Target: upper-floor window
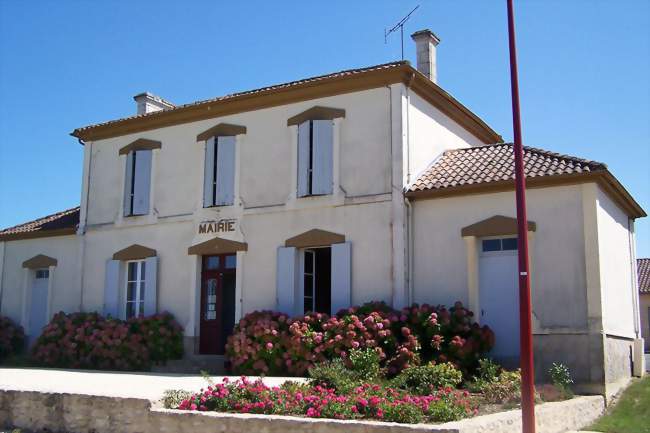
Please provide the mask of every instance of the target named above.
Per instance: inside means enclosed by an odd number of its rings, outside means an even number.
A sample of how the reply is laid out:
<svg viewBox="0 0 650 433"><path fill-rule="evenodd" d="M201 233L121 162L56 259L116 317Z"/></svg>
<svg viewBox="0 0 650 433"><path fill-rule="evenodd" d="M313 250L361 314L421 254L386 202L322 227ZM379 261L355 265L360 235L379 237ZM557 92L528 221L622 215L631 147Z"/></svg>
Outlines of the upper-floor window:
<svg viewBox="0 0 650 433"><path fill-rule="evenodd" d="M234 203L235 169L235 150L236 136L218 136L209 138L206 142L205 153L204 190L204 207L231 205Z"/></svg>
<svg viewBox="0 0 650 433"><path fill-rule="evenodd" d="M298 179L297 192L299 197L332 194L333 184L333 120L308 120L299 124L298 129Z"/></svg>
<svg viewBox="0 0 650 433"><path fill-rule="evenodd" d="M124 196L124 216L145 215L149 213L149 202L151 175L152 150L135 150L128 152L126 159L125 187Z"/></svg>

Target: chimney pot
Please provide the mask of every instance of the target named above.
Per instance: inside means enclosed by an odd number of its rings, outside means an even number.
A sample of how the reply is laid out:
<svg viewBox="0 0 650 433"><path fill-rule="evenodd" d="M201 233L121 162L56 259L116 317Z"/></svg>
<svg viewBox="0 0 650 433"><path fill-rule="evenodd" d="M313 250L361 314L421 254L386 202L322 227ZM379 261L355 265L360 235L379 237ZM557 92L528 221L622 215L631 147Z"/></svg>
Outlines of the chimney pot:
<svg viewBox="0 0 650 433"><path fill-rule="evenodd" d="M136 101L137 109L137 115L144 114L176 107L171 102L167 101L160 97L156 95L152 94L148 92L144 92L132 97Z"/></svg>
<svg viewBox="0 0 650 433"><path fill-rule="evenodd" d="M426 29L417 31L410 36L415 41L417 57L417 70L426 76L435 83L437 83L436 52L436 46L440 43L440 39L429 29Z"/></svg>

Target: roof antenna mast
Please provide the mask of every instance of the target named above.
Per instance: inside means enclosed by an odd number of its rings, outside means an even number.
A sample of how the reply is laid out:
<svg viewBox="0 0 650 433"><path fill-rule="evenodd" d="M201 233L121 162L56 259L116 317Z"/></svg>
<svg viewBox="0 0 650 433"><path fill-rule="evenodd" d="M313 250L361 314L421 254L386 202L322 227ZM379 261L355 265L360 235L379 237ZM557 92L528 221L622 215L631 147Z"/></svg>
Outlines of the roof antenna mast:
<svg viewBox="0 0 650 433"><path fill-rule="evenodd" d="M399 27L400 32L401 42L401 59L404 60L404 52L403 33L403 29L404 25L408 20L413 13L418 9L420 5L418 5L412 10L395 25L391 29L387 30L385 29L384 33L385 41L385 45L387 42L387 38L391 33L396 32Z"/></svg>

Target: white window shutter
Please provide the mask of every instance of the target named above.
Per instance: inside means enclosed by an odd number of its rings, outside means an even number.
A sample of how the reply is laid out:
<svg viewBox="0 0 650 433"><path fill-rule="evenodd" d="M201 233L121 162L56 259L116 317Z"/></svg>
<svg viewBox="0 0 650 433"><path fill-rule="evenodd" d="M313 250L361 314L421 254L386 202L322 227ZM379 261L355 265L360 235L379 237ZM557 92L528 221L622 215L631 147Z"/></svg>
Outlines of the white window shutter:
<svg viewBox="0 0 650 433"><path fill-rule="evenodd" d="M211 137L206 141L204 167L204 200L203 198L204 207L209 207L214 206L214 166L216 137Z"/></svg>
<svg viewBox="0 0 650 433"><path fill-rule="evenodd" d="M120 264L120 260L109 260L106 262L105 273L104 295L103 312L104 316L119 317L119 298Z"/></svg>
<svg viewBox="0 0 650 433"><path fill-rule="evenodd" d="M300 197L311 194L309 187L310 152L310 121L305 121L298 126L298 176L297 195Z"/></svg>
<svg viewBox="0 0 650 433"><path fill-rule="evenodd" d="M216 196L215 205L232 205L234 201L235 162L235 150L236 138L233 136L223 136L218 138L217 145L217 165Z"/></svg>
<svg viewBox="0 0 650 433"><path fill-rule="evenodd" d="M129 152L126 157L125 173L124 192L124 207L123 205L124 216L132 215L132 202L131 197L133 178L133 160L134 152Z"/></svg>
<svg viewBox="0 0 650 433"><path fill-rule="evenodd" d="M312 180L312 194L318 195L331 194L333 181L333 121L329 120L313 120L313 160L312 165L313 169Z"/></svg>
<svg viewBox="0 0 650 433"><path fill-rule="evenodd" d="M277 251L277 264L276 279L277 301L277 310L290 315L294 315L296 311L296 299L297 286L296 282L297 278L297 251L295 247L279 247Z"/></svg>
<svg viewBox="0 0 650 433"><path fill-rule="evenodd" d="M151 181L152 150L141 150L135 152L134 191L133 206L132 213L135 215L145 215L149 213L149 197Z"/></svg>
<svg viewBox="0 0 650 433"><path fill-rule="evenodd" d="M350 307L351 303L351 245L348 241L344 243L332 244L331 249L331 314L334 315L341 309Z"/></svg>
<svg viewBox="0 0 650 433"><path fill-rule="evenodd" d="M157 313L157 271L158 257L154 256L145 259L144 306L144 315L149 316Z"/></svg>

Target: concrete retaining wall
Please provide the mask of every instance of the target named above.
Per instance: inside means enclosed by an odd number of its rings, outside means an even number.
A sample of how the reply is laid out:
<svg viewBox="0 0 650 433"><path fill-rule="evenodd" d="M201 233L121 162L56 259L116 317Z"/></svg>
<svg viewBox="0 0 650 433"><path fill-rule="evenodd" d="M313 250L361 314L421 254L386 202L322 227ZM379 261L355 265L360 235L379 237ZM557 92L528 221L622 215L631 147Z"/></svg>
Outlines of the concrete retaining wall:
<svg viewBox="0 0 650 433"><path fill-rule="evenodd" d="M450 423L434 425L410 425L364 421L348 421L260 415L190 412L152 408L150 401L139 399L103 397L86 395L45 393L22 391L0 391L0 426L15 427L33 430L48 429L55 432L62 431L69 433L191 433L213 432L232 433L245 432L268 433L340 433L406 433L425 432L448 433L481 433L486 432L513 433L521 431L520 412L515 410ZM538 433L558 433L585 427L598 417L604 411L604 399L599 396L580 397L564 402L547 403L536 407L538 427Z"/></svg>

